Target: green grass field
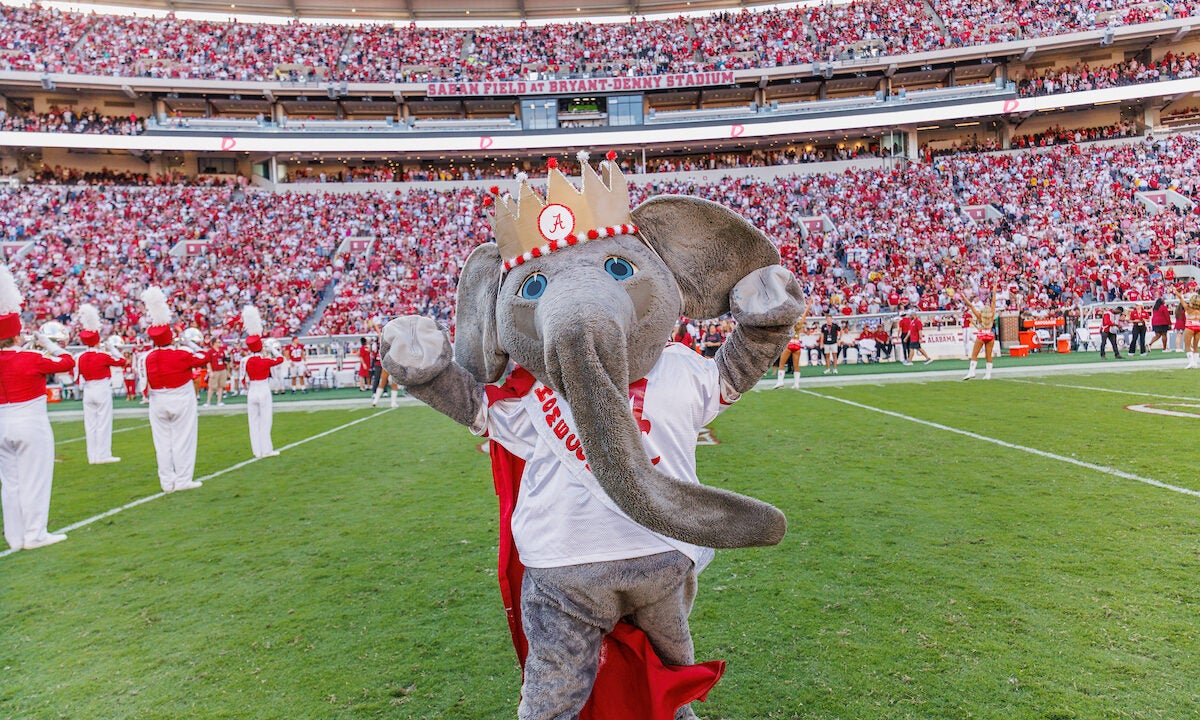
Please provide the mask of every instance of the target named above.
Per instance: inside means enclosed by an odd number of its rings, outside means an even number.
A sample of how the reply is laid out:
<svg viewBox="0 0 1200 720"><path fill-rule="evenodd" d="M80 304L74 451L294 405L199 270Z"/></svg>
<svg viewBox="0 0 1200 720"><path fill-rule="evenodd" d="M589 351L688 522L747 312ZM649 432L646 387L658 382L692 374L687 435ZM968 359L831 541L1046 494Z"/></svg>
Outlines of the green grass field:
<svg viewBox="0 0 1200 720"><path fill-rule="evenodd" d="M1200 663L1200 495L1196 458L1184 449L1197 438L1200 373L1167 369L990 381L868 384L752 392L711 426L719 444L698 450L701 479L768 500L787 512L791 530L778 548L721 552L703 575L692 624L699 659L726 659L729 671L697 712L706 719L809 718L1189 718L1200 708L1195 672ZM520 679L495 583L496 512L487 459L470 433L422 406L383 412L367 409L276 413L276 448L363 421L212 478L201 489L161 497L73 530L65 544L0 557L0 718L515 718ZM143 419L123 419L113 440L121 465L87 467L79 422L55 423L58 452L50 528L59 529L158 492L149 429ZM202 417L197 476L214 474L251 458L244 416ZM1179 416L1131 412L1126 406L1149 403L1183 413Z"/></svg>

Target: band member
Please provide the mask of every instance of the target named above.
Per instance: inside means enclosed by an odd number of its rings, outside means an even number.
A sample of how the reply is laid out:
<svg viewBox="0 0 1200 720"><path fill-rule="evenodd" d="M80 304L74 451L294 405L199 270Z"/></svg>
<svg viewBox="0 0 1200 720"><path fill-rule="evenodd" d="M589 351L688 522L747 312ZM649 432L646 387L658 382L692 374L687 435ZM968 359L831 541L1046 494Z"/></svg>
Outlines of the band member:
<svg viewBox="0 0 1200 720"><path fill-rule="evenodd" d="M65 534L48 532L47 528L54 464L54 439L47 412L46 376L71 370L74 366L73 358L45 336L37 332L34 337L45 353L24 349L17 343L22 327L20 316L22 297L7 266L0 266L0 491L5 539L13 550L41 548L67 539Z"/></svg>
<svg viewBox="0 0 1200 720"><path fill-rule="evenodd" d="M284 357L267 357L263 351L261 314L255 306L246 306L242 313L242 324L248 335L246 342L247 349L253 354L244 359L242 375L246 384L249 431L252 453L258 458L278 456L279 452L274 450L271 438L271 430L273 419L272 396L269 381L272 369L284 362Z"/></svg>
<svg viewBox="0 0 1200 720"><path fill-rule="evenodd" d="M292 341L285 349L285 356L288 362L288 372L291 382L291 393L295 394L298 387L302 393L307 393L307 371L305 346L300 341L298 337L293 337Z"/></svg>
<svg viewBox="0 0 1200 720"><path fill-rule="evenodd" d="M800 370L801 364L800 360L803 349L803 343L801 339L809 312L812 306L812 302L810 299L802 316L793 327L793 333L782 353L778 362L777 380L771 389L776 389L783 386L787 362L791 360L793 367L793 389L799 389Z"/></svg>
<svg viewBox="0 0 1200 720"><path fill-rule="evenodd" d="M975 378L978 357L981 349L985 350L985 380L990 380L993 366L993 355L995 338L994 327L996 315L996 294L994 286L991 290L991 305L977 308L972 304L966 294L961 294L961 298L969 311L971 318L971 324L975 329L975 337L970 357L970 363L968 373L963 379L968 380ZM949 294L952 299L957 294L955 290L950 289Z"/></svg>
<svg viewBox="0 0 1200 720"><path fill-rule="evenodd" d="M1185 297L1177 288L1176 295L1185 313L1185 322L1183 334L1183 347L1187 354L1188 360L1185 369L1194 369L1200 366L1200 293L1194 292Z"/></svg>
<svg viewBox="0 0 1200 720"><path fill-rule="evenodd" d="M198 427L197 399L192 381L193 370L208 364L208 354L172 345L175 336L170 326L171 314L161 289L152 286L141 295L152 324L147 332L155 347L146 355L145 364L149 395L149 415L161 487L165 493L201 487L201 483L194 480Z"/></svg>
<svg viewBox="0 0 1200 720"><path fill-rule="evenodd" d="M89 464L105 464L119 462L120 458L112 455L112 431L113 411L112 368L125 368L129 363L122 357L98 348L100 341L100 317L98 309L89 303L80 306L78 319L82 329L78 335L80 342L89 348L77 358L77 372L82 389L86 446Z"/></svg>
<svg viewBox="0 0 1200 720"><path fill-rule="evenodd" d="M208 353L209 361L208 366L207 389L205 407L209 406L215 393L218 407L224 406L223 398L230 374L230 349L214 335Z"/></svg>

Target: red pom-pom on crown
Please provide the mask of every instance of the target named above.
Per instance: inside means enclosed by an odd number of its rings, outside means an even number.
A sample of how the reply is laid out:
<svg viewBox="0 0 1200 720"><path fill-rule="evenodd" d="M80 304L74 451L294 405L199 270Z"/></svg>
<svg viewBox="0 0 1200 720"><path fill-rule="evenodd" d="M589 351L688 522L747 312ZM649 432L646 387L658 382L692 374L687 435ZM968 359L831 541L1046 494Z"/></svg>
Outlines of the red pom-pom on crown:
<svg viewBox="0 0 1200 720"><path fill-rule="evenodd" d="M615 161L617 154L614 150L609 150L605 156L608 161Z"/></svg>
<svg viewBox="0 0 1200 720"><path fill-rule="evenodd" d="M489 192L493 195L499 195L500 193L500 189L498 186L494 185L489 188Z"/></svg>
<svg viewBox="0 0 1200 720"><path fill-rule="evenodd" d="M557 169L558 165L558 161L556 157L552 157L547 160L547 165L549 169Z"/></svg>

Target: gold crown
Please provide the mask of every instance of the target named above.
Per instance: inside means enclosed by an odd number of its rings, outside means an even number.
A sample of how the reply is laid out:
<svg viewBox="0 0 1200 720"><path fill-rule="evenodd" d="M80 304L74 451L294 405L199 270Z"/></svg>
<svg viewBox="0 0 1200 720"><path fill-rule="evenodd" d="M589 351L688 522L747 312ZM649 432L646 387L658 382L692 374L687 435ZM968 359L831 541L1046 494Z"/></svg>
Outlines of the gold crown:
<svg viewBox="0 0 1200 720"><path fill-rule="evenodd" d="M617 166L611 159L601 162L599 175L587 161L587 153L579 153L583 189L578 189L557 168L557 164L552 157L547 180L547 192L544 200L531 188L527 178L521 178L516 201L508 194L496 202L496 212L491 218L498 249L506 271L534 258L593 239L623 234L636 234L637 229L632 222L627 182Z"/></svg>

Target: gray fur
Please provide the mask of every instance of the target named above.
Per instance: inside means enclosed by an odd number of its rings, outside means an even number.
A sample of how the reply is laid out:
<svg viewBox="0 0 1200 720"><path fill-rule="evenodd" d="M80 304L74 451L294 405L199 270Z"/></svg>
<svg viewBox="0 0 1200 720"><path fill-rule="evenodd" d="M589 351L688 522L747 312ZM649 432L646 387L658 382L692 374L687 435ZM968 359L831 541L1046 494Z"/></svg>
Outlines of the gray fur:
<svg viewBox="0 0 1200 720"><path fill-rule="evenodd" d="M718 351L715 358L723 379L740 394L750 390L761 378L765 370L781 353L791 334L793 323L802 310L800 290L793 274L777 265L758 269L748 274L736 285L730 295L731 311L738 323L737 327Z"/></svg>
<svg viewBox="0 0 1200 720"><path fill-rule="evenodd" d="M454 355L457 362L469 371L476 380L486 383L496 382L508 367L508 356L500 342L496 324L497 295L502 266L496 243L485 243L474 250L468 258L460 274L457 290L456 323L458 328L468 328L468 332L457 332L454 344Z"/></svg>
<svg viewBox="0 0 1200 720"><path fill-rule="evenodd" d="M684 296L683 315L693 318L716 318L729 311L729 293L737 282L753 269L780 264L779 253L763 232L736 213L722 205L697 197L665 195L651 198L632 210L631 214L641 237L655 249L680 285Z"/></svg>
<svg viewBox="0 0 1200 720"><path fill-rule="evenodd" d="M450 340L432 319L419 316L408 316L391 320L380 335L380 354L381 364L387 372L413 396L459 423L472 427L476 424L483 399L482 386L463 367L453 363Z"/></svg>
<svg viewBox="0 0 1200 720"><path fill-rule="evenodd" d="M540 569L527 567L521 590L522 621L529 643L525 684L517 718L576 718L590 694L595 677L601 640L625 616L645 632L660 659L668 665L690 665L695 661L688 620L698 585L691 559L676 551L627 560ZM686 705L675 715L678 720L695 717Z"/></svg>
<svg viewBox="0 0 1200 720"><path fill-rule="evenodd" d="M633 236L621 236L596 240L528 262L508 273L499 291L502 300L496 309L503 344L515 362L557 391L564 392L562 376L578 353L596 350L613 378L626 385L645 376L655 365L681 311L676 281L650 248ZM622 256L637 268L637 273L627 281L617 282L603 269L607 257ZM525 300L517 294L524 280L537 272L549 278L545 294L535 301Z"/></svg>
<svg viewBox="0 0 1200 720"><path fill-rule="evenodd" d="M385 331L384 367L420 399L459 422L482 432L483 383L498 380L510 358L560 394L572 413L593 474L611 499L635 521L661 534L700 546L726 548L776 544L787 530L784 515L769 504L722 489L680 481L661 472L649 460L631 411L627 386L653 370L680 314L709 319L731 311L740 324L715 358L723 382L739 394L753 386L777 356L801 310L797 280L779 266L779 253L762 233L727 208L697 198L665 197L648 201L632 211L641 235L600 238L530 260L505 274L495 245L489 242L470 255L459 281L457 333L451 362L448 339L411 319L393 320ZM521 604L530 651L519 717L525 720L575 718L593 687L601 638L625 615L644 631L667 664L693 663L687 619L695 592L695 569L687 556L673 552L648 557L526 570ZM546 278L545 292L534 300L521 297L522 284L537 272ZM605 271L605 262L614 256L626 259L637 271L620 280ZM677 720L695 718L686 705L677 712Z"/></svg>

